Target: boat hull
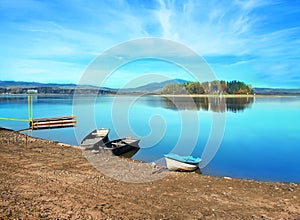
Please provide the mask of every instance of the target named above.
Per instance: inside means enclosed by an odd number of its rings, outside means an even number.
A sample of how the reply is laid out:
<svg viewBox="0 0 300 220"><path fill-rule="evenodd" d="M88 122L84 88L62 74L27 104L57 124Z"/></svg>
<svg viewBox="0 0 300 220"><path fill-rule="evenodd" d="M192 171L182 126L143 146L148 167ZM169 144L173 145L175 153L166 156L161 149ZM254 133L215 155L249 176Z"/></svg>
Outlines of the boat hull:
<svg viewBox="0 0 300 220"><path fill-rule="evenodd" d="M193 171L197 169L198 168L198 164L193 164L185 163L180 161L165 157L167 168L172 171Z"/></svg>
<svg viewBox="0 0 300 220"><path fill-rule="evenodd" d="M103 128L101 129L97 129L88 134L82 141L80 146L88 150L96 149L101 145L109 141L108 135L110 130L108 129Z"/></svg>
<svg viewBox="0 0 300 220"><path fill-rule="evenodd" d="M121 155L122 155L130 151L137 149L139 149L139 145L138 145L140 140L136 139L132 139L122 138L124 139L119 139L108 142L103 144L99 146L99 153L101 153L118 156Z"/></svg>

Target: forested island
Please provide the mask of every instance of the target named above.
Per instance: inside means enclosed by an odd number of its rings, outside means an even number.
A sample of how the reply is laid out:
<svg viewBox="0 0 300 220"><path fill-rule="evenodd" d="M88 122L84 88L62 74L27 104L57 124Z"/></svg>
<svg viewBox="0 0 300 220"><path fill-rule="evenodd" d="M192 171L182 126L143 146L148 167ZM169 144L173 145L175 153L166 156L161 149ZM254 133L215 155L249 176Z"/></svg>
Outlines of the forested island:
<svg viewBox="0 0 300 220"><path fill-rule="evenodd" d="M161 94L240 94L249 95L254 94L254 89L253 91L252 85L248 85L243 82L234 80L234 81L227 82L222 80L223 81L214 81L201 83L199 82L192 82L176 83L166 84L161 91Z"/></svg>

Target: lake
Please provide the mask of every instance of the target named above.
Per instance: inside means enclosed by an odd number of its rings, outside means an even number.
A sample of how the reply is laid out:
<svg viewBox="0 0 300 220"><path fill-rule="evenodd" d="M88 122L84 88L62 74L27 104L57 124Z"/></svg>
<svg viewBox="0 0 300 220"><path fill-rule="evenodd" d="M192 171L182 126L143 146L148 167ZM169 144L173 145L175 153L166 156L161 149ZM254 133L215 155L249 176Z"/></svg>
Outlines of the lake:
<svg viewBox="0 0 300 220"><path fill-rule="evenodd" d="M235 98L213 97L199 97L191 98L179 97L135 96L131 97L123 96L114 97L110 96L100 96L96 98L85 96L80 96L74 101L72 96L33 96L33 118L65 116L75 114L78 118L78 126L74 128L69 128L33 131L24 132L33 136L76 145L90 131L96 127L109 127L111 131L109 135L110 139L129 136L141 138L140 149L133 157L133 159L148 162L156 162L164 165L163 155L170 152L182 154L189 154L202 158L205 162L201 170L204 175L223 176L269 181L294 182L300 183L300 97L249 97ZM28 118L27 96L0 96L0 117L23 118ZM1 120L0 126L16 130L25 129L29 124L22 122Z"/></svg>

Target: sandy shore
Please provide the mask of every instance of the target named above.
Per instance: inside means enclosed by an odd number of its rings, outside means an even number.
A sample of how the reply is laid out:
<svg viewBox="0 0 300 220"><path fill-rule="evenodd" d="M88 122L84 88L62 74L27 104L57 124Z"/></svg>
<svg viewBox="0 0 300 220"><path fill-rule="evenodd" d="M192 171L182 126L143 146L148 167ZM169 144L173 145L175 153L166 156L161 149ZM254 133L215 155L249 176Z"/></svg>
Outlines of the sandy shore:
<svg viewBox="0 0 300 220"><path fill-rule="evenodd" d="M31 138L19 133L0 129L0 189L1 193L0 206L0 219L87 219L300 219L300 185L292 183L276 183L204 176L196 173L169 173L164 177L152 182L140 183L129 183L112 178L96 169L86 158L79 149L45 140ZM119 162L126 161L127 167L131 166L126 159L118 158ZM144 175L153 175L157 172L146 173ZM143 170L148 165L139 165Z"/></svg>

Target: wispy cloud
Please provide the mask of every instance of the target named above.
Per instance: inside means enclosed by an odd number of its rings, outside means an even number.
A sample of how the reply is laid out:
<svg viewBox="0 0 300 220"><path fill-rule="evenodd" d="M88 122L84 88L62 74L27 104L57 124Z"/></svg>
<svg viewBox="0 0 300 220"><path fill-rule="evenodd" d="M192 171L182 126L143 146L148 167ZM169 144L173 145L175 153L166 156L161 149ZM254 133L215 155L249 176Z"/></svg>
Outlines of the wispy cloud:
<svg viewBox="0 0 300 220"><path fill-rule="evenodd" d="M156 12L163 28L163 36L170 39L179 40L189 45L194 48L203 55L216 54L244 54L243 50L248 44L252 37L249 39L247 33L252 34L252 28L259 19L250 15L251 11L255 8L263 5L254 1L249 1L247 6L238 1L237 2L219 1L208 1L200 2L190 1L180 4L175 1L161 2L161 7Z"/></svg>

